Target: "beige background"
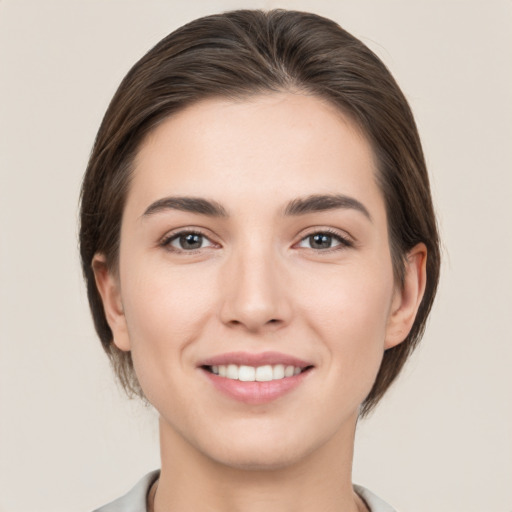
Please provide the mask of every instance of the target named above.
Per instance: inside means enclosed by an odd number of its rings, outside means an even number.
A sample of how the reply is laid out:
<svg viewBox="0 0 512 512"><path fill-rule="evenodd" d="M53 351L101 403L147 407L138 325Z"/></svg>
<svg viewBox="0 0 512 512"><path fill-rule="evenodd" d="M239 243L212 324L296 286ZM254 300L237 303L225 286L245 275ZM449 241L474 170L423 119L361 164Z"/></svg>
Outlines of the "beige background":
<svg viewBox="0 0 512 512"><path fill-rule="evenodd" d="M87 511L123 493L145 472L158 466L157 435L154 413L126 400L115 386L90 320L77 258L76 224L79 184L99 121L120 79L137 58L172 29L200 15L238 7L282 7L309 10L332 17L376 51L395 74L415 112L426 150L445 248L442 285L423 345L375 414L359 427L354 477L405 512L512 512L512 341L510 322L512 315L512 3L508 1L403 0L277 1L84 1L0 0L0 512Z"/></svg>

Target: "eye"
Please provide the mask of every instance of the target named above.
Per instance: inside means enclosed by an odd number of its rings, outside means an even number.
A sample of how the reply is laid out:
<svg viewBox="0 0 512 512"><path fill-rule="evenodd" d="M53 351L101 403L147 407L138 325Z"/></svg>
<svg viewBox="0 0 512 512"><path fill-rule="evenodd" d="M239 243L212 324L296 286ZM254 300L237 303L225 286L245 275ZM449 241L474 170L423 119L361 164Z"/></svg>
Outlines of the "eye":
<svg viewBox="0 0 512 512"><path fill-rule="evenodd" d="M200 233L187 231L174 234L164 240L162 244L163 245L177 251L192 251L202 249L206 247L210 247L214 245L207 237Z"/></svg>
<svg viewBox="0 0 512 512"><path fill-rule="evenodd" d="M338 247L349 247L353 245L349 240L337 234L329 232L316 232L304 237L297 246L317 250L326 250Z"/></svg>

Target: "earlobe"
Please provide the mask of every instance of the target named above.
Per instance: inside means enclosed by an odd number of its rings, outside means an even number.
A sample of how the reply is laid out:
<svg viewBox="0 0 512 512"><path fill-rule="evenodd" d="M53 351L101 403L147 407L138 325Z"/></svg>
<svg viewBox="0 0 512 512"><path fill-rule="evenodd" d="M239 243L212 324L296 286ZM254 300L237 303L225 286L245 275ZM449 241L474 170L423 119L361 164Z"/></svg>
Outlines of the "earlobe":
<svg viewBox="0 0 512 512"><path fill-rule="evenodd" d="M405 269L404 282L401 288L397 287L393 301L390 314L388 321L385 345L385 349L391 348L399 344L405 340L412 327L425 290L426 282L426 272L427 250L425 244L419 242L407 255L405 265Z"/></svg>
<svg viewBox="0 0 512 512"><path fill-rule="evenodd" d="M102 299L105 316L112 332L113 336L113 342L120 350L127 351L131 350L128 334L125 315L121 297L120 285L118 276L109 269L104 254L96 253L92 261L92 266L98 291Z"/></svg>

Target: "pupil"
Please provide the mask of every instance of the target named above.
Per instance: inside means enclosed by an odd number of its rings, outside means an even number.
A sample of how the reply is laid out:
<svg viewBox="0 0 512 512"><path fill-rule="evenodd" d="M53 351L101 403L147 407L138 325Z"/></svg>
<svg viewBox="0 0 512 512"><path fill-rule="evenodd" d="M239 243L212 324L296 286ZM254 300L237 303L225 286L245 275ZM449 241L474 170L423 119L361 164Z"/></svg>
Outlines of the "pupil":
<svg viewBox="0 0 512 512"><path fill-rule="evenodd" d="M311 246L315 248L329 248L331 245L331 238L333 238L329 235L323 234L315 234L310 238Z"/></svg>
<svg viewBox="0 0 512 512"><path fill-rule="evenodd" d="M189 233L180 237L180 244L183 249L196 249L201 247L202 241L202 236L197 234Z"/></svg>

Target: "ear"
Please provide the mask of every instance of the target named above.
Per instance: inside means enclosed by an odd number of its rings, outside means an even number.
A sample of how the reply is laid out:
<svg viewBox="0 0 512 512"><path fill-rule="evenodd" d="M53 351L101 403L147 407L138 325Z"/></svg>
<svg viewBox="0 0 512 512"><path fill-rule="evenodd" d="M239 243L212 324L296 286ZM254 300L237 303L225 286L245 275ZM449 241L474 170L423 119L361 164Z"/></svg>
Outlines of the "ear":
<svg viewBox="0 0 512 512"><path fill-rule="evenodd" d="M386 332L385 349L391 348L403 342L409 333L413 324L425 290L426 282L426 271L427 251L426 246L422 243L418 243L407 255L405 265L405 269L404 282L402 287L397 286L394 295Z"/></svg>
<svg viewBox="0 0 512 512"><path fill-rule="evenodd" d="M121 295L120 285L118 276L107 265L105 255L98 253L93 256L92 264L96 285L102 299L104 311L107 321L113 334L113 342L120 350L129 351L131 348Z"/></svg>

